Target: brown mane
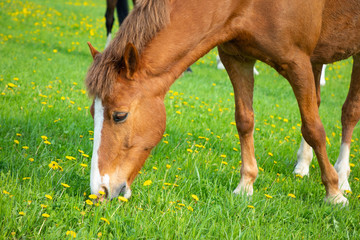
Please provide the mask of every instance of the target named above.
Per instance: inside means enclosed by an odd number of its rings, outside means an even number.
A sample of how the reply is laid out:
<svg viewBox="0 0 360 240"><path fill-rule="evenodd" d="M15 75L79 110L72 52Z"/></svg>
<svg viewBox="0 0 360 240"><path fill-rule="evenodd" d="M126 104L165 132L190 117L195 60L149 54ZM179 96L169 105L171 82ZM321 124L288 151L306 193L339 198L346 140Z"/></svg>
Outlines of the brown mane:
<svg viewBox="0 0 360 240"><path fill-rule="evenodd" d="M92 64L89 69L85 82L87 87L88 92L92 97L96 96L103 98L111 92L112 88L112 83L118 78L122 63L122 57L124 54L125 48L128 43L132 43L136 48L140 55L146 44L156 35L156 33L160 30L169 22L170 17L169 13L168 0L138 0L134 8L122 24L114 39L102 54L96 55Z"/></svg>

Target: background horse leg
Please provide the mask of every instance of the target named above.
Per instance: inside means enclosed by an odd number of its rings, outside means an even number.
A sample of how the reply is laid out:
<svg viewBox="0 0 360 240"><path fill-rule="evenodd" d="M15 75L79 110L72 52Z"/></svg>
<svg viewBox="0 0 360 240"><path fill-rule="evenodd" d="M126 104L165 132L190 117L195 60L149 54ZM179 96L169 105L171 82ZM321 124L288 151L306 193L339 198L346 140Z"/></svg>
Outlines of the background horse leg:
<svg viewBox="0 0 360 240"><path fill-rule="evenodd" d="M128 4L127 0L118 0L116 6L118 18L119 24L119 27L121 24L127 16L129 12Z"/></svg>
<svg viewBox="0 0 360 240"><path fill-rule="evenodd" d="M235 56L228 55L218 47L219 51L220 57L224 65L231 80L234 90L236 108L235 113L236 124L239 135L241 146L241 156L242 160L241 173L241 179L239 184L234 191L235 194L242 193L249 195L253 195L253 184L256 178L258 171L257 164L255 159L253 134L254 126L254 115L252 107L253 101L253 91L254 85L253 68L256 60L250 60Z"/></svg>
<svg viewBox="0 0 360 240"><path fill-rule="evenodd" d="M310 175L309 174L309 167L313 157L313 151L310 145L305 141L305 140L303 136L301 142L299 149L297 153L297 163L294 170L294 174L298 174L302 176ZM324 67L322 67L327 65L318 64L317 65L313 65L313 71L316 89L317 102L318 108L320 105L321 100L320 93L321 77L323 77L324 73Z"/></svg>
<svg viewBox="0 0 360 240"><path fill-rule="evenodd" d="M107 37L107 41L105 46L106 48L109 44L111 40L111 33L114 21L114 13L115 7L117 3L117 0L107 0L107 7L105 15L106 21Z"/></svg>
<svg viewBox="0 0 360 240"><path fill-rule="evenodd" d="M350 86L349 90L348 95L342 109L342 141L339 156L335 164L335 168L338 173L339 177L339 186L342 191L351 190L348 180L350 173L349 159L351 139L353 132L354 128L358 122L360 118L360 56L358 55L353 57L354 60Z"/></svg>
<svg viewBox="0 0 360 240"><path fill-rule="evenodd" d="M319 116L316 88L314 82L314 78L312 68L310 61L310 57L302 52L299 52L293 55L297 57L288 61L288 64L284 65L287 77L292 87L299 106L302 122L302 133L305 140L314 150L318 160L321 171L321 178L326 190L326 196L325 200L335 203L347 204L347 200L340 191L338 185L338 176L334 168L329 162L326 150L326 138L325 131Z"/></svg>

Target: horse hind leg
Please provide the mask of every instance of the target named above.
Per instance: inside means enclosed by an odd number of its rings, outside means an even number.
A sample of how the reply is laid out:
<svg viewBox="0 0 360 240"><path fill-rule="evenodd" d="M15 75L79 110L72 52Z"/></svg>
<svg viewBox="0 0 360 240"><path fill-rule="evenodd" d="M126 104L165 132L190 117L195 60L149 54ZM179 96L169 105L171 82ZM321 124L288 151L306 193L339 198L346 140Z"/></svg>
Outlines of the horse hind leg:
<svg viewBox="0 0 360 240"><path fill-rule="evenodd" d="M334 203L339 203L344 205L348 203L347 199L342 194L338 186L338 175L334 168L329 161L326 150L326 138L325 131L319 116L316 88L314 82L314 78L309 56L301 51L297 51L295 55L297 59L289 59L288 63L284 65L287 77L292 87L299 106L302 122L302 134L305 140L314 150L318 160L321 171L321 178L326 190L326 201Z"/></svg>
<svg viewBox="0 0 360 240"><path fill-rule="evenodd" d="M220 57L227 71L233 85L235 98L235 114L236 124L239 135L241 146L241 155L242 161L240 182L234 192L236 194L245 194L249 196L253 194L253 184L257 176L258 170L255 158L253 133L254 127L254 115L252 107L253 101L253 90L254 86L253 67L255 63L255 60L246 59L226 54L219 46L219 51Z"/></svg>
<svg viewBox="0 0 360 240"><path fill-rule="evenodd" d="M298 175L305 176L309 175L309 167L311 163L313 156L313 151L310 145L306 142L304 138L302 136L302 140L299 149L297 153L297 162L293 173ZM320 93L320 86L322 86L321 82L325 71L326 65L322 65L321 64L317 65L312 66L315 83L316 90L317 104L319 108L321 100Z"/></svg>
<svg viewBox="0 0 360 240"><path fill-rule="evenodd" d="M341 119L342 125L342 139L339 157L338 158L334 166L339 176L339 184L340 188L343 192L347 190L351 191L350 184L349 186L348 178L350 174L350 166L349 161L350 147L353 131L360 118L360 54L353 57L354 61L349 91L345 102L342 108L342 115Z"/></svg>

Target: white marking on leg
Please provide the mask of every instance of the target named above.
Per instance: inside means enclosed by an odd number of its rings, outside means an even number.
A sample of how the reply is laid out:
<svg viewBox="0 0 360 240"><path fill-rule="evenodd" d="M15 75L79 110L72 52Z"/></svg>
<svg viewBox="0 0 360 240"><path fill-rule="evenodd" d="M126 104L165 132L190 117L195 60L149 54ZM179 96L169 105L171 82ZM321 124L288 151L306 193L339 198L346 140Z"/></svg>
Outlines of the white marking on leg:
<svg viewBox="0 0 360 240"><path fill-rule="evenodd" d="M334 166L338 174L339 180L339 188L343 193L346 189L347 190L351 191L350 184L349 186L348 178L350 174L350 166L349 162L350 148L350 144L344 143L342 143L340 149L339 157L338 158Z"/></svg>
<svg viewBox="0 0 360 240"><path fill-rule="evenodd" d="M101 176L100 175L98 161L98 152L100 147L101 141L101 134L103 126L104 116L104 109L102 105L101 99L100 99L96 97L94 103L94 134L93 153L91 162L90 185L92 194L98 194L99 190L102 185L107 187L109 192L110 191L109 186L109 175Z"/></svg>
<svg viewBox="0 0 360 240"><path fill-rule="evenodd" d="M323 86L326 84L325 77L326 65L325 63L322 67L321 75L320 80L320 85Z"/></svg>
<svg viewBox="0 0 360 240"><path fill-rule="evenodd" d="M106 43L105 48L110 44L112 37L110 32L107 37L107 39Z"/></svg>
<svg viewBox="0 0 360 240"><path fill-rule="evenodd" d="M217 69L224 70L222 69L226 69L225 68L222 62L221 61L220 57L218 56L216 57L217 63Z"/></svg>
<svg viewBox="0 0 360 240"><path fill-rule="evenodd" d="M298 174L302 176L309 175L309 166L312 160L313 156L313 152L311 147L302 137L302 139L299 150L298 149L297 156L297 163L294 170L294 174Z"/></svg>

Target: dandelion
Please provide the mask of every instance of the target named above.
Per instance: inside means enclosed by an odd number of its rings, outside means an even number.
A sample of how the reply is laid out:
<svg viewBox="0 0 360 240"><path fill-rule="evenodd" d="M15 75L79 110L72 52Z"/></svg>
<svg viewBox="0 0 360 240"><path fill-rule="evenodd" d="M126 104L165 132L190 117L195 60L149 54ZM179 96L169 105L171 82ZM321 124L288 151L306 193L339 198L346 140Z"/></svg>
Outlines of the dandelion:
<svg viewBox="0 0 360 240"><path fill-rule="evenodd" d="M150 186L152 184L152 180L146 180L143 184L143 186Z"/></svg>
<svg viewBox="0 0 360 240"><path fill-rule="evenodd" d="M187 209L193 212L193 208L190 206L188 206Z"/></svg>
<svg viewBox="0 0 360 240"><path fill-rule="evenodd" d="M88 196L90 199L97 199L97 195L93 194L92 194Z"/></svg>
<svg viewBox="0 0 360 240"><path fill-rule="evenodd" d="M69 188L71 186L67 185L69 184L61 183L62 186L66 188Z"/></svg>
<svg viewBox="0 0 360 240"><path fill-rule="evenodd" d="M5 190L3 190L3 194L5 194L9 195L10 193Z"/></svg>
<svg viewBox="0 0 360 240"><path fill-rule="evenodd" d="M43 204L40 204L41 208L47 208L47 205Z"/></svg>
<svg viewBox="0 0 360 240"><path fill-rule="evenodd" d="M273 197L267 194L263 194L269 199L272 199Z"/></svg>
<svg viewBox="0 0 360 240"><path fill-rule="evenodd" d="M100 232L96 235L100 238L102 235L102 233Z"/></svg>
<svg viewBox="0 0 360 240"><path fill-rule="evenodd" d="M84 168L85 168L89 165L82 163L81 163L80 166Z"/></svg>
<svg viewBox="0 0 360 240"><path fill-rule="evenodd" d="M58 163L54 161L53 161L48 165L49 167L50 168L54 170L58 169L60 167Z"/></svg>
<svg viewBox="0 0 360 240"><path fill-rule="evenodd" d="M45 195L46 198L50 200L52 200L53 199L51 195Z"/></svg>
<svg viewBox="0 0 360 240"><path fill-rule="evenodd" d="M89 206L93 205L93 202L91 200L87 199L85 202L87 203L85 204L91 205Z"/></svg>
<svg viewBox="0 0 360 240"><path fill-rule="evenodd" d="M26 150L29 149L29 148L30 147L26 146L21 147Z"/></svg>
<svg viewBox="0 0 360 240"><path fill-rule="evenodd" d="M199 201L199 197L198 199L197 195L192 194L191 196L195 201Z"/></svg>
<svg viewBox="0 0 360 240"><path fill-rule="evenodd" d="M154 166L153 165L153 170L157 170L158 168Z"/></svg>
<svg viewBox="0 0 360 240"><path fill-rule="evenodd" d="M52 143L46 140L43 142L48 145L52 145L50 144Z"/></svg>
<svg viewBox="0 0 360 240"><path fill-rule="evenodd" d="M166 163L166 168L169 169L171 168L171 165L167 164Z"/></svg>
<svg viewBox="0 0 360 240"><path fill-rule="evenodd" d="M226 155L225 154L221 154L220 157L225 158L226 158Z"/></svg>
<svg viewBox="0 0 360 240"><path fill-rule="evenodd" d="M15 145L16 144L19 144L19 141L18 140L14 140Z"/></svg>
<svg viewBox="0 0 360 240"><path fill-rule="evenodd" d="M353 163L348 164L351 166L349 167L355 167L355 164Z"/></svg>
<svg viewBox="0 0 360 240"><path fill-rule="evenodd" d="M77 158L70 156L66 156L64 157L68 160L75 160Z"/></svg>
<svg viewBox="0 0 360 240"><path fill-rule="evenodd" d="M122 196L119 196L118 199L123 202L128 202L128 199Z"/></svg>
<svg viewBox="0 0 360 240"><path fill-rule="evenodd" d="M8 87L15 88L18 86L12 83L8 83L8 85L7 83Z"/></svg>
<svg viewBox="0 0 360 240"><path fill-rule="evenodd" d="M268 153L269 156L273 156L273 153L269 152Z"/></svg>
<svg viewBox="0 0 360 240"><path fill-rule="evenodd" d="M345 193L350 194L352 194L352 191L348 190L345 190Z"/></svg>
<svg viewBox="0 0 360 240"><path fill-rule="evenodd" d="M229 164L225 161L222 161L221 164L227 165Z"/></svg>
<svg viewBox="0 0 360 240"><path fill-rule="evenodd" d="M51 216L49 214L45 213L44 213L41 215L45 218L49 218Z"/></svg>
<svg viewBox="0 0 360 240"><path fill-rule="evenodd" d="M256 208L252 205L247 205L248 208L254 209Z"/></svg>
<svg viewBox="0 0 360 240"><path fill-rule="evenodd" d="M103 218L99 218L104 221L108 224L110 224L110 223L107 219L102 217Z"/></svg>
<svg viewBox="0 0 360 240"><path fill-rule="evenodd" d="M20 210L19 215L24 216L25 216L25 214L22 210L21 212Z"/></svg>
<svg viewBox="0 0 360 240"><path fill-rule="evenodd" d="M70 231L70 230L66 232L66 235L70 235L71 237L76 238L76 233L74 231Z"/></svg>
<svg viewBox="0 0 360 240"><path fill-rule="evenodd" d="M49 138L46 136L41 136L41 138L45 141Z"/></svg>
<svg viewBox="0 0 360 240"><path fill-rule="evenodd" d="M259 168L260 171L264 171L264 169L260 167Z"/></svg>
<svg viewBox="0 0 360 240"><path fill-rule="evenodd" d="M187 153L188 152L192 153L194 151L190 149L187 149Z"/></svg>
<svg viewBox="0 0 360 240"><path fill-rule="evenodd" d="M294 194L290 193L287 195L292 198L296 198L296 196Z"/></svg>
<svg viewBox="0 0 360 240"><path fill-rule="evenodd" d="M89 155L83 153L82 156L86 158L89 158Z"/></svg>

